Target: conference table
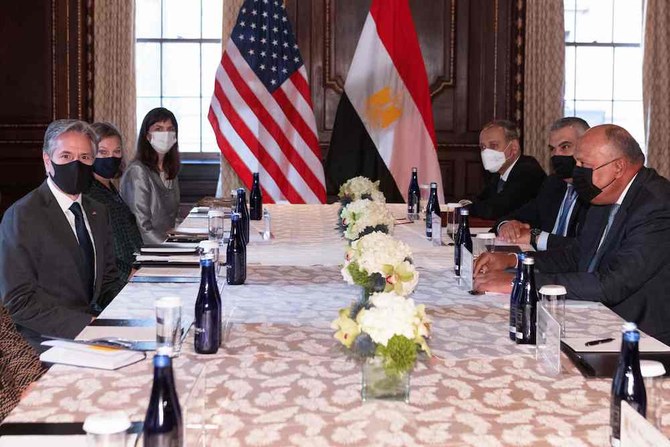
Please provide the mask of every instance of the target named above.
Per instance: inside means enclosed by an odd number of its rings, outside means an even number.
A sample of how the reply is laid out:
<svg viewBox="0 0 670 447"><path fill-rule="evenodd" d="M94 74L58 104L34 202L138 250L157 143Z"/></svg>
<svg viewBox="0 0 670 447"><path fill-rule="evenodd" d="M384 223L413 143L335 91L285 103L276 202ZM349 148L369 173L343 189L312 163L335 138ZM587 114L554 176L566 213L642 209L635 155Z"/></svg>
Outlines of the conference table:
<svg viewBox="0 0 670 447"><path fill-rule="evenodd" d="M179 396L189 406L199 391L204 402L206 445L239 446L471 446L535 445L608 446L610 379L585 378L564 355L559 376L550 376L539 367L533 346L515 345L508 337L508 296L497 294L474 296L459 285L453 274L453 247L435 246L424 237L423 223L396 224L394 236L410 245L421 277L412 299L424 304L433 323L430 341L433 357L419 360L411 376L410 402L361 401L361 367L345 355L329 326L340 308L347 306L361 294L359 288L344 283L340 271L346 244L335 229L338 205L267 205L272 217L272 240L261 239L262 222L252 222L246 285L220 287L227 322L223 347L214 355L194 354L192 334L187 335L181 354L173 360ZM5 422L81 422L90 414L122 409L135 421L143 420L149 397L153 371L150 356L144 361L113 371L54 365L8 417ZM186 315L192 315L199 283L130 282L99 317L111 319L154 318L154 300L164 296L181 296ZM611 336L619 339L620 318L599 303L569 303L566 312L566 332L596 338ZM185 231L206 227L206 219L193 214L180 225ZM397 218L405 217L403 205L388 205ZM197 268L182 270L183 274L198 277Z"/></svg>

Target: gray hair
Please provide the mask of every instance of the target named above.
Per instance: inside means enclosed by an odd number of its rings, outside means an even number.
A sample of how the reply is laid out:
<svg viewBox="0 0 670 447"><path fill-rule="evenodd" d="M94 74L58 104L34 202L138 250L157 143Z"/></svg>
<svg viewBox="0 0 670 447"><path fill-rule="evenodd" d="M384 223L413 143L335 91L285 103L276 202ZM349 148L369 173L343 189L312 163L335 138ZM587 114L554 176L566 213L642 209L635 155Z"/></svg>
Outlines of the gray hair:
<svg viewBox="0 0 670 447"><path fill-rule="evenodd" d="M71 132L79 133L85 135L91 142L92 150L94 158L97 154L98 148L98 138L95 132L88 123L80 120L68 119L54 120L47 128L44 139L43 148L43 152L45 153L51 158L56 148L57 140L60 136L66 133Z"/></svg>
<svg viewBox="0 0 670 447"><path fill-rule="evenodd" d="M583 133L587 131L590 127L586 120L578 117L564 117L557 120L552 124L550 128L550 133L567 127L571 127L575 128Z"/></svg>
<svg viewBox="0 0 670 447"><path fill-rule="evenodd" d="M509 142L513 140L520 140L520 132L518 126L514 123L512 121L499 119L491 121L482 127L482 131L494 127L498 127L503 129L506 142Z"/></svg>
<svg viewBox="0 0 670 447"><path fill-rule="evenodd" d="M644 164L645 160L645 156L635 138L625 129L619 126L611 124L605 125L605 134L609 143L625 158L630 162L634 164Z"/></svg>

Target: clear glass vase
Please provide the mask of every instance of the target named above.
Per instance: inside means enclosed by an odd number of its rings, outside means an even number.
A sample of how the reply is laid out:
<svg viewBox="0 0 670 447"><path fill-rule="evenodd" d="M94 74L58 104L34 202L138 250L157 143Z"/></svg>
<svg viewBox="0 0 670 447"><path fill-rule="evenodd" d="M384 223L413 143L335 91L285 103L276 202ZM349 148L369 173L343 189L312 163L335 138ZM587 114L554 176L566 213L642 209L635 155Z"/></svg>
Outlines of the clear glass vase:
<svg viewBox="0 0 670 447"><path fill-rule="evenodd" d="M385 370L382 359L373 356L362 363L362 371L361 396L363 402L372 399L409 402L410 390L410 380L411 370L401 373L390 373Z"/></svg>

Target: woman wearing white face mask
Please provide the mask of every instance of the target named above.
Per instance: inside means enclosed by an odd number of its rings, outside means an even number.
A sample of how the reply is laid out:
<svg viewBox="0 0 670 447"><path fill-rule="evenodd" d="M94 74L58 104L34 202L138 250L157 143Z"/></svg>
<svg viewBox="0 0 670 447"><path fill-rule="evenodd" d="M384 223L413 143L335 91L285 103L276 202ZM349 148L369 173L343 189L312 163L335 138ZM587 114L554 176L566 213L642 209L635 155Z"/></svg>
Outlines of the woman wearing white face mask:
<svg viewBox="0 0 670 447"><path fill-rule="evenodd" d="M178 133L177 121L173 113L164 108L155 108L146 115L139 132L136 157L123 174L120 187L121 195L135 215L144 243L160 243L165 240L167 231L174 227L179 207L180 195L177 176L180 168L180 163L177 139Z"/></svg>

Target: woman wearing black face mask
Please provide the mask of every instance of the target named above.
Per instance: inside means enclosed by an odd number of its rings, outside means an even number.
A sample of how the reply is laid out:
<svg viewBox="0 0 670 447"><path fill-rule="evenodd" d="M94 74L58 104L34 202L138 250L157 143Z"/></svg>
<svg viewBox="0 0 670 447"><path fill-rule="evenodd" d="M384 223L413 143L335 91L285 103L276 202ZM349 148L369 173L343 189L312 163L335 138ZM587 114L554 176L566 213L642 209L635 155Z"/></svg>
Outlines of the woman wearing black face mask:
<svg viewBox="0 0 670 447"><path fill-rule="evenodd" d="M92 127L99 138L98 153L93 165L94 180L89 190L88 195L108 208L111 220L114 240L114 246L120 278L126 282L131 272L134 259L134 254L142 245L142 239L134 216L128 206L122 199L112 181L119 176L122 159L122 138L120 132L111 123L93 123Z"/></svg>

